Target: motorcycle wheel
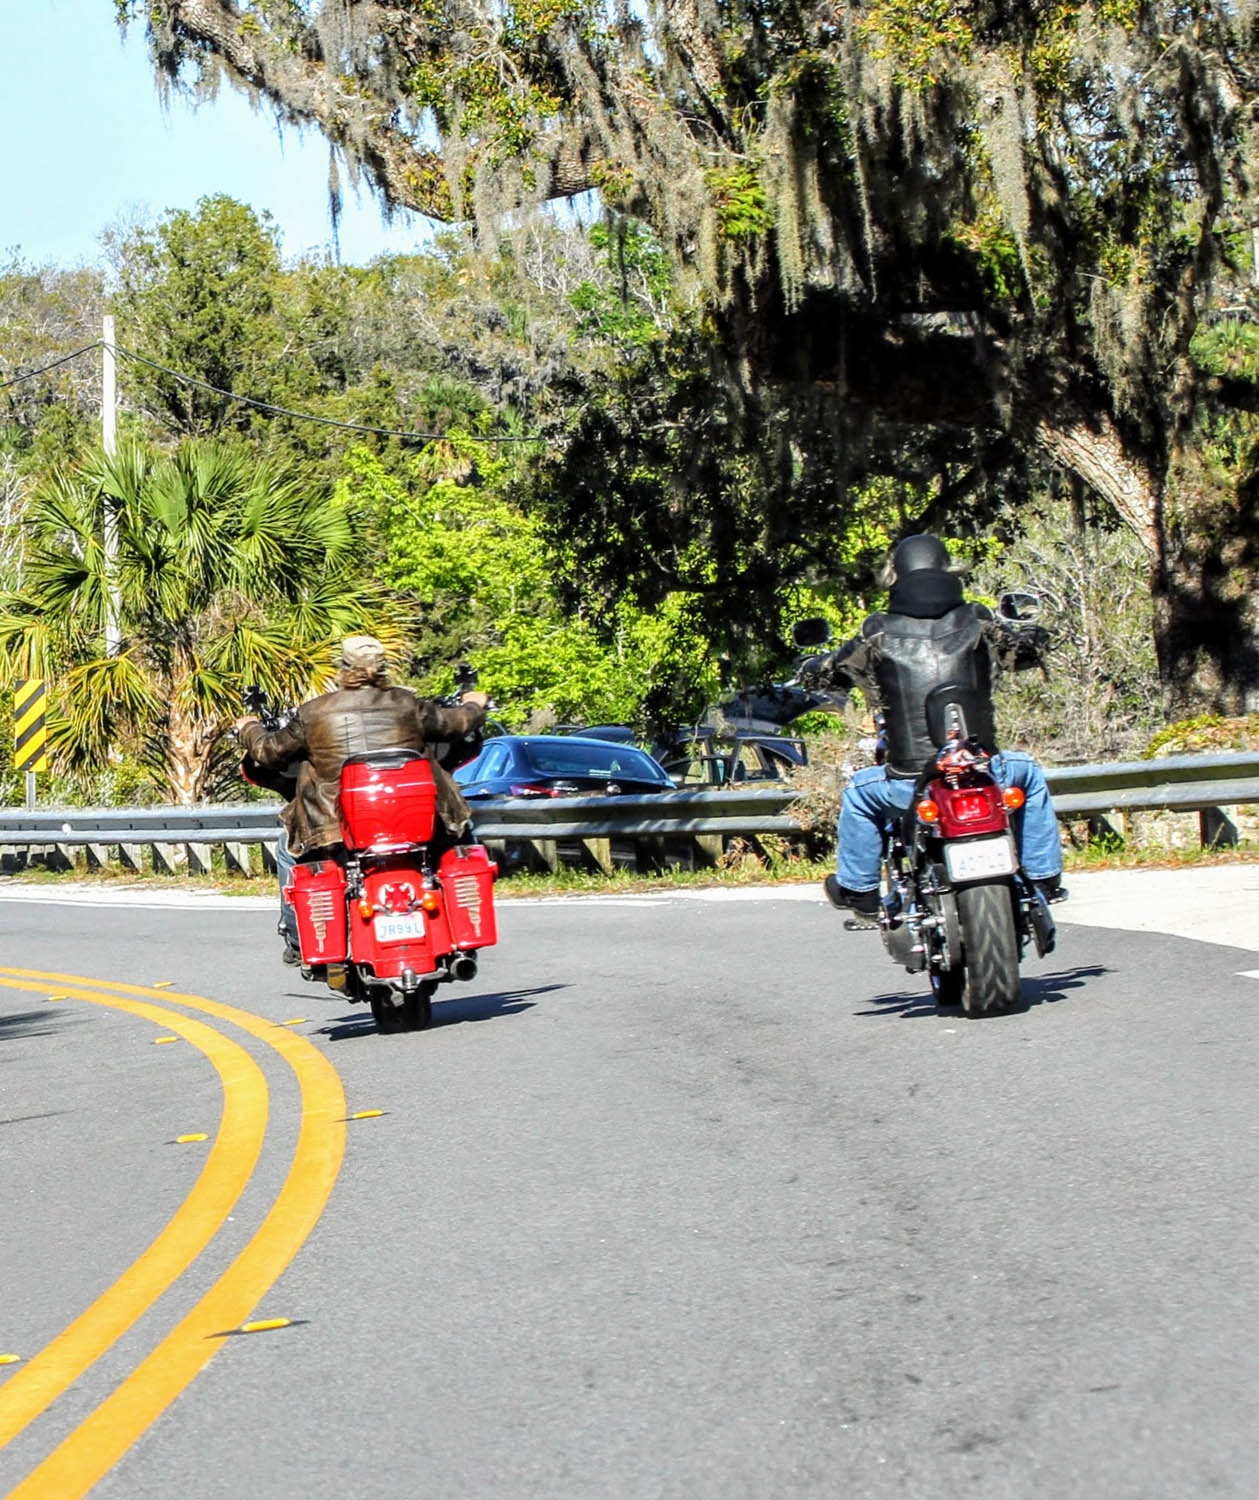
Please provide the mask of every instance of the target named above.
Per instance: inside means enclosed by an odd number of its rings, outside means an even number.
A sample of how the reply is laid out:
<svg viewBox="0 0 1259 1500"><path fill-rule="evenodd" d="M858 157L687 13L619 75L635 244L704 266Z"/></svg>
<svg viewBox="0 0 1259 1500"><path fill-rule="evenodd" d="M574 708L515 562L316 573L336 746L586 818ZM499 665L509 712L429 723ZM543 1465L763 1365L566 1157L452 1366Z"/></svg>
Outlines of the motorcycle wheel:
<svg viewBox="0 0 1259 1500"><path fill-rule="evenodd" d="M964 953L964 981L960 1000L966 1013L972 1015L1009 1010L1017 1006L1022 998L1019 968L1019 948L1011 890L1006 883L963 886L956 891Z"/></svg>
<svg viewBox="0 0 1259 1500"><path fill-rule="evenodd" d="M437 982L422 983L417 990L407 997L400 1009L404 1012L404 1030L424 1030L430 1026L432 1017L432 998L437 988Z"/></svg>
<svg viewBox="0 0 1259 1500"><path fill-rule="evenodd" d="M388 1034L427 1029L431 1022L431 1004L436 982L422 984L399 1004L395 1004L388 989L382 986L375 987L369 997L371 1012L381 1033Z"/></svg>
<svg viewBox="0 0 1259 1500"><path fill-rule="evenodd" d="M405 1030L404 1006L394 1004L387 988L378 986L371 990L368 997L372 1015L376 1023L378 1031L384 1034L392 1034Z"/></svg>

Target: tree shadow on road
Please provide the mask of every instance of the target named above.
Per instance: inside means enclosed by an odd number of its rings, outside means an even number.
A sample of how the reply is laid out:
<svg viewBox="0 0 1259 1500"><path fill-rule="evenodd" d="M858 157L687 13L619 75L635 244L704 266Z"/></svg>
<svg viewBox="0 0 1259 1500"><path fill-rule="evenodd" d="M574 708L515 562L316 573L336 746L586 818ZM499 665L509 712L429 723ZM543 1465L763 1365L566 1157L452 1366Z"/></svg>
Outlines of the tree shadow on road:
<svg viewBox="0 0 1259 1500"><path fill-rule="evenodd" d="M1085 987L1088 981L1112 972L1106 965L1079 965L1056 973L1023 977L1022 985L1023 1003L1004 1016L1019 1016L1038 1005L1055 1004L1066 999L1071 992ZM930 1018L936 1016L965 1015L961 1007L943 1007L936 1004L929 988L909 994L900 992L873 997L870 1003L877 1008L855 1011L856 1016L894 1016L904 1019ZM1000 1020L1001 1015L979 1019Z"/></svg>
<svg viewBox="0 0 1259 1500"><path fill-rule="evenodd" d="M434 999L430 1031L449 1025L490 1020L521 1013L538 1003L531 998L570 987L559 983L529 988L461 996L447 1000ZM321 1028L319 1034L327 1036L329 1040L342 1040L374 1034L377 1030L376 1023L365 1007L346 1019Z"/></svg>

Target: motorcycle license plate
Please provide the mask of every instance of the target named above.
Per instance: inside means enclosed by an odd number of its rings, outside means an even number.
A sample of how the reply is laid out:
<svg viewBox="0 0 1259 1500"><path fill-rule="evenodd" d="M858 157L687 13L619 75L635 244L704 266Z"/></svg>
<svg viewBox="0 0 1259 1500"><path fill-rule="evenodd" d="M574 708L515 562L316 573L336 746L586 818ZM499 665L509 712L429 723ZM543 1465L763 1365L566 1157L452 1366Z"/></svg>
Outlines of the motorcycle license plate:
<svg viewBox="0 0 1259 1500"><path fill-rule="evenodd" d="M1012 874L1016 868L1013 843L1008 834L993 838L946 843L944 851L947 873L952 882L962 882Z"/></svg>
<svg viewBox="0 0 1259 1500"><path fill-rule="evenodd" d="M421 912L407 914L387 914L377 915L374 919L374 929L376 940L380 943L391 943L424 938L424 918Z"/></svg>

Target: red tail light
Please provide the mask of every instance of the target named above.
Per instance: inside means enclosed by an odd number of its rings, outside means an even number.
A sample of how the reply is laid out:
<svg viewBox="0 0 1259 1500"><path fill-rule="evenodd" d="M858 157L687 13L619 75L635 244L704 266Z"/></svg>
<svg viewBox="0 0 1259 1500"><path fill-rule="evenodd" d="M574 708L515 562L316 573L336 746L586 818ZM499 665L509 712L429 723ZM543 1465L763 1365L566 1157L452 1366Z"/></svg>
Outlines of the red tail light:
<svg viewBox="0 0 1259 1500"><path fill-rule="evenodd" d="M553 797L560 794L551 787L544 784L510 784L509 789L510 795L522 797Z"/></svg>
<svg viewBox="0 0 1259 1500"><path fill-rule="evenodd" d="M993 801L987 789L972 791L960 791L955 793L951 799L950 812L954 820L960 823L972 822L990 817L993 811Z"/></svg>

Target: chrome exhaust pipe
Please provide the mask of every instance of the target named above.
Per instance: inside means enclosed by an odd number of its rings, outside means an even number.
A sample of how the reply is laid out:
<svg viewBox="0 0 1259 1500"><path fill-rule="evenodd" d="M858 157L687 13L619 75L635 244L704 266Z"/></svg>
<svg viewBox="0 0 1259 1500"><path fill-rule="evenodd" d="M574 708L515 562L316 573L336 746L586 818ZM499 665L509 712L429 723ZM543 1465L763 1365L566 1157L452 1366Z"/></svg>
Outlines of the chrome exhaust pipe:
<svg viewBox="0 0 1259 1500"><path fill-rule="evenodd" d="M462 953L453 957L450 967L450 972L453 979L461 981L469 981L475 978L478 972L478 965L475 956L469 953Z"/></svg>

